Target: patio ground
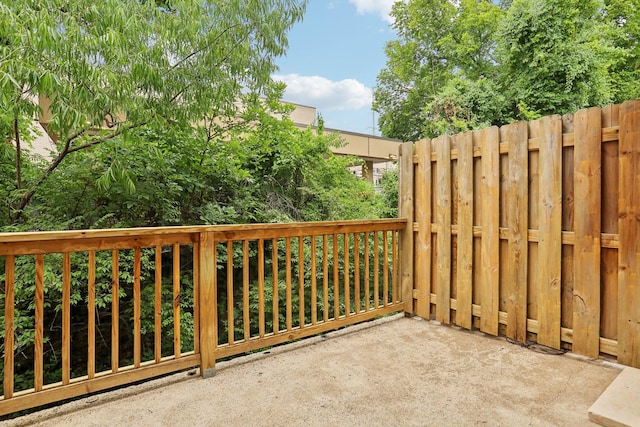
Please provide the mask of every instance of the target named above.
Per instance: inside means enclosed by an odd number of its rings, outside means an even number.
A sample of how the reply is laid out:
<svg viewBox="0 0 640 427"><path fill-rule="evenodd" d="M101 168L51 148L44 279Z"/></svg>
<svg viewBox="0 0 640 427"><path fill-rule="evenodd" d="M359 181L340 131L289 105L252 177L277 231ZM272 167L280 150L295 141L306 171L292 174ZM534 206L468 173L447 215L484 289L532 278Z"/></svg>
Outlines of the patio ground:
<svg viewBox="0 0 640 427"><path fill-rule="evenodd" d="M588 409L621 371L617 366L609 363L589 361L568 355L549 355L509 343L503 338L492 338L478 332L472 332L398 315L273 349L267 353L256 354L218 364L217 376L206 380L184 373L120 390L93 396L6 422L7 425L86 426L118 425L139 426L321 426L475 426L570 426L595 425L588 420Z"/></svg>

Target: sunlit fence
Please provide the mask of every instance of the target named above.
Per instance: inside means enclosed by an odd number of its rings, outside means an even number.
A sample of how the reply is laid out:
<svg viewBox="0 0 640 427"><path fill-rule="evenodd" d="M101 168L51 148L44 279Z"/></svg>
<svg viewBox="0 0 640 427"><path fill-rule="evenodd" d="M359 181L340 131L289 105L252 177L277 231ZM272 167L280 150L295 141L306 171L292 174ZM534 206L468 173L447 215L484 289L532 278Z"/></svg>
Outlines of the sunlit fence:
<svg viewBox="0 0 640 427"><path fill-rule="evenodd" d="M0 234L0 284L2 288L2 321L4 329L1 415L189 368L200 367L204 376L213 372L216 360L305 337L402 310L398 268L398 231L405 228L406 220L386 220L258 225L159 228Z"/></svg>

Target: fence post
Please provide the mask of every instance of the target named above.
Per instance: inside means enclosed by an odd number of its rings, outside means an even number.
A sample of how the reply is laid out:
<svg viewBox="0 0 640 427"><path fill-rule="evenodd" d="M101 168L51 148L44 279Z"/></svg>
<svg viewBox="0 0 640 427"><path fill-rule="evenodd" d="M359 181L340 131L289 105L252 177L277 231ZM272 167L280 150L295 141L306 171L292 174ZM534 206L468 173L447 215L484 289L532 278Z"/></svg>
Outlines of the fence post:
<svg viewBox="0 0 640 427"><path fill-rule="evenodd" d="M202 378L208 378L215 375L216 350L218 337L217 318L217 299L216 260L214 232L201 232L199 242L199 309L200 363L200 370Z"/></svg>
<svg viewBox="0 0 640 427"><path fill-rule="evenodd" d="M414 312L413 285L413 264L414 260L413 245L413 237L414 206L413 202L414 194L414 181L413 142L404 142L399 149L399 217L406 218L407 222L405 228L400 233L400 254L401 294L404 305L405 316L412 316Z"/></svg>
<svg viewBox="0 0 640 427"><path fill-rule="evenodd" d="M619 159L619 200L618 207L619 243L618 258L619 262L618 277L618 362L635 367L640 367L640 211L640 190L638 186L640 179L640 100L624 102L620 108Z"/></svg>

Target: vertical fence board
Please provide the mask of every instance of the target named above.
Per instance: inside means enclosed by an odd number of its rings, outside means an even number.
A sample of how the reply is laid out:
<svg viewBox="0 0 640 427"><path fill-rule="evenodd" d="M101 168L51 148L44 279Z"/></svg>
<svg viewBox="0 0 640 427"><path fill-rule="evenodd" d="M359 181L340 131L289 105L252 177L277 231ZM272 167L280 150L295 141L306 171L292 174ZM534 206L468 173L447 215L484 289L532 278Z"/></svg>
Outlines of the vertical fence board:
<svg viewBox="0 0 640 427"><path fill-rule="evenodd" d="M600 318L600 289L601 183L601 112L599 108L592 108L576 113L574 119L574 133L576 143L574 149L574 173L575 211L579 213L574 219L575 243L573 251L575 259L574 263L573 340L572 351L593 358L599 357Z"/></svg>
<svg viewBox="0 0 640 427"><path fill-rule="evenodd" d="M160 363L162 355L161 345L162 333L162 247L158 245L155 248L155 265L154 302L154 349L155 363Z"/></svg>
<svg viewBox="0 0 640 427"><path fill-rule="evenodd" d="M34 345L34 387L35 391L41 391L43 387L43 343L44 339L43 335L44 331L44 255L38 254L35 258L35 332Z"/></svg>
<svg viewBox="0 0 640 427"><path fill-rule="evenodd" d="M511 191L508 206L509 211L508 218L509 237L508 264L508 270L506 283L507 305L507 316L506 337L521 342L526 342L527 322L528 230L528 131L526 122L519 122L509 125L507 131L509 146L509 178Z"/></svg>
<svg viewBox="0 0 640 427"><path fill-rule="evenodd" d="M562 220L562 123L561 116L546 116L540 120L542 132L540 140L540 177L539 234L540 282L538 308L538 343L559 349L560 344L561 310L561 288Z"/></svg>
<svg viewBox="0 0 640 427"><path fill-rule="evenodd" d="M4 311L5 317L4 328L4 346L3 361L4 365L3 378L4 400L13 397L14 387L14 311L15 289L15 258L13 255L5 256L5 304Z"/></svg>
<svg viewBox="0 0 640 427"><path fill-rule="evenodd" d="M384 230L383 235L383 302L384 306L388 305L389 301L389 260L388 232Z"/></svg>
<svg viewBox="0 0 640 427"><path fill-rule="evenodd" d="M332 239L333 249L332 257L333 263L333 277L334 293L333 297L334 315L334 319L338 319L340 316L340 300L339 277L339 260L338 239L338 235L333 233L333 241Z"/></svg>
<svg viewBox="0 0 640 427"><path fill-rule="evenodd" d="M272 297L272 315L273 331L274 335L279 333L279 286L278 263L278 239L274 238L272 241ZM325 259L326 261L326 254Z"/></svg>
<svg viewBox="0 0 640 427"><path fill-rule="evenodd" d="M63 256L62 311L62 382L64 386L70 383L71 346L71 306L70 302L71 298L71 261L69 252L64 252Z"/></svg>
<svg viewBox="0 0 640 427"><path fill-rule="evenodd" d="M199 313L200 319L200 374L205 378L213 376L215 373L216 349L218 341L218 332L217 291L217 271L216 248L214 233L210 232L202 232L199 238L199 270L198 275L200 278L200 309Z"/></svg>
<svg viewBox="0 0 640 427"><path fill-rule="evenodd" d="M370 278L370 271L369 248L369 233L364 233L364 274L365 276L363 284L364 290L364 297L365 301L364 310L369 312L370 306L370 287L371 283Z"/></svg>
<svg viewBox="0 0 640 427"><path fill-rule="evenodd" d="M415 269L414 273L415 287L417 291L417 299L415 303L416 316L429 320L430 314L431 277L431 243L432 239L431 232L431 190L432 186L431 177L431 141L426 139L416 142L416 156L418 160L415 177L415 218L418 225L418 230L415 243Z"/></svg>
<svg viewBox="0 0 640 427"><path fill-rule="evenodd" d="M117 373L119 366L119 285L119 257L118 250L114 249L112 252L112 311L111 315L112 327L111 354L111 366L112 373Z"/></svg>
<svg viewBox="0 0 640 427"><path fill-rule="evenodd" d="M351 311L350 296L351 298L349 275L350 264L349 249L349 235L350 234L346 233L343 235L344 269L343 274L344 292L345 317L349 317L351 315Z"/></svg>
<svg viewBox="0 0 640 427"><path fill-rule="evenodd" d="M499 131L497 127L492 127L481 130L482 174L482 182L481 189L483 206L481 219L482 231L481 251L482 272L481 295L481 331L494 335L498 335L499 295L499 172Z"/></svg>
<svg viewBox="0 0 640 427"><path fill-rule="evenodd" d="M234 293L233 255L233 241L229 240L227 243L227 264L226 268L227 280L226 287L227 285L227 320L228 338L228 342L231 346L235 341L235 336Z"/></svg>
<svg viewBox="0 0 640 427"><path fill-rule="evenodd" d="M305 323L305 315L304 280L304 237L298 237L298 294L299 326L300 328L304 327Z"/></svg>
<svg viewBox="0 0 640 427"><path fill-rule="evenodd" d="M458 136L458 217L457 222L458 226L457 245L457 302L456 323L463 328L471 329L472 325L473 260L473 201L474 197L473 190L473 141L471 131Z"/></svg>
<svg viewBox="0 0 640 427"><path fill-rule="evenodd" d="M286 296L286 328L289 332L292 328L292 283L291 260L291 238L287 237L285 241L286 251L285 260L286 264L285 266Z"/></svg>
<svg viewBox="0 0 640 427"><path fill-rule="evenodd" d="M141 265L141 250L139 246L134 249L134 285L133 290L134 320L134 329L133 333L134 337L134 347L133 351L134 365L136 368L140 367L141 359L141 324L140 303L141 291L140 287Z"/></svg>
<svg viewBox="0 0 640 427"><path fill-rule="evenodd" d="M451 142L449 135L439 137L435 140L437 163L437 179L436 183L437 201L437 211L436 220L438 232L437 245L437 279L438 287L436 301L436 320L446 324L450 323L450 300L451 278L451 184L451 158L450 154Z"/></svg>
<svg viewBox="0 0 640 427"><path fill-rule="evenodd" d="M242 294L243 298L243 337L245 341L249 341L251 337L250 330L250 318L249 295L249 240L243 240L243 278L242 276L243 284L243 290Z"/></svg>
<svg viewBox="0 0 640 427"><path fill-rule="evenodd" d="M193 280L193 320L194 326L193 330L194 338L194 352L199 355L200 351L200 345L199 334L200 326L199 322L200 320L199 314L200 306L200 290L199 292L200 285L199 276L197 273L199 270L199 263L200 259L199 254L199 244L194 242L192 256Z"/></svg>
<svg viewBox="0 0 640 427"><path fill-rule="evenodd" d="M316 261L317 254L317 250L316 246L317 240L315 235L312 235L311 238L311 324L316 326L317 322L317 259Z"/></svg>
<svg viewBox="0 0 640 427"><path fill-rule="evenodd" d="M379 236L378 232L374 232L374 237L373 241L374 249L374 267L373 271L374 279L374 284L373 288L374 292L374 308L378 309L379 305L379 240Z"/></svg>
<svg viewBox="0 0 640 427"><path fill-rule="evenodd" d="M619 243L618 260L619 264L618 287L618 362L635 367L640 367L640 186L640 101L632 101L623 103L620 109L619 161Z"/></svg>
<svg viewBox="0 0 640 427"><path fill-rule="evenodd" d="M354 233L354 295L354 299L355 305L354 310L356 314L360 313L361 309L360 278L360 249L359 245L360 239L360 233Z"/></svg>
<svg viewBox="0 0 640 427"><path fill-rule="evenodd" d="M265 336L265 300L264 296L265 272L264 240L259 238L258 243L258 315L258 333L261 338Z"/></svg>
<svg viewBox="0 0 640 427"><path fill-rule="evenodd" d="M88 288L87 292L88 324L87 342L88 346L87 351L87 367L88 379L93 379L95 376L95 342L96 310L95 298L96 294L95 284L96 284L96 251L90 251L88 255Z"/></svg>
<svg viewBox="0 0 640 427"><path fill-rule="evenodd" d="M401 145L399 149L399 216L407 219L406 228L400 232L400 249L401 293L402 299L405 305L405 313L409 315L413 315L415 310L413 297L414 277L414 260L413 247L414 233L413 229L414 213L414 165L413 161L414 149L412 142L406 142ZM378 307L377 302L378 295L376 290L376 308ZM377 271L374 280L377 284ZM375 241L377 249L377 232ZM376 258L376 268L378 263Z"/></svg>
<svg viewBox="0 0 640 427"><path fill-rule="evenodd" d="M172 303L173 307L174 342L174 354L176 358L180 358L181 348L180 325L180 244L173 244L173 299Z"/></svg>
<svg viewBox="0 0 640 427"><path fill-rule="evenodd" d="M328 274L328 236L323 234L323 304L323 321L327 322L329 318L329 296L328 291L329 287Z"/></svg>

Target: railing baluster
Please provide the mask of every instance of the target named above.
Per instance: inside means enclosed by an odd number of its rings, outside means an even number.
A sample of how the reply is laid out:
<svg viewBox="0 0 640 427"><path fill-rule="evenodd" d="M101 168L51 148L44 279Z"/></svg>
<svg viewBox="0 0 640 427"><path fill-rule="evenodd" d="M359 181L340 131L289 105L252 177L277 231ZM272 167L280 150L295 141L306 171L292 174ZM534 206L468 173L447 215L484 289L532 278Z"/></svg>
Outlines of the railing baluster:
<svg viewBox="0 0 640 427"><path fill-rule="evenodd" d="M328 280L328 236L323 234L323 304L324 302L323 311L323 321L327 322L329 318L329 311Z"/></svg>
<svg viewBox="0 0 640 427"><path fill-rule="evenodd" d="M398 256L397 251L397 232L392 230L392 291L392 302L394 303L398 302L398 287L397 260Z"/></svg>
<svg viewBox="0 0 640 427"><path fill-rule="evenodd" d="M316 326L317 322L317 277L316 242L316 236L312 234L311 239L311 300L311 324Z"/></svg>
<svg viewBox="0 0 640 427"><path fill-rule="evenodd" d="M259 335L262 339L265 335L265 317L264 294L265 270L264 266L265 262L264 255L264 240L259 238L258 243L258 304L259 308L258 309Z"/></svg>
<svg viewBox="0 0 640 427"><path fill-rule="evenodd" d="M273 286L272 294L272 312L273 334L277 335L279 331L279 286L278 263L278 239L273 237L272 242L272 288Z"/></svg>
<svg viewBox="0 0 640 427"><path fill-rule="evenodd" d="M354 233L354 292L355 314L360 313L361 309L360 284L360 252L359 247L360 237L360 233Z"/></svg>
<svg viewBox="0 0 640 427"><path fill-rule="evenodd" d="M71 275L71 267L70 252L63 252L62 293L62 375L62 384L65 385L69 384L70 380L70 345L71 323L70 319Z"/></svg>
<svg viewBox="0 0 640 427"><path fill-rule="evenodd" d="M244 340L247 341L251 338L250 329L249 290L249 242L245 239L243 242L243 322Z"/></svg>
<svg viewBox="0 0 640 427"><path fill-rule="evenodd" d="M155 286L154 290L155 295L154 308L154 349L155 363L160 363L162 355L161 343L162 335L162 248L160 245L156 245L155 250Z"/></svg>
<svg viewBox="0 0 640 427"><path fill-rule="evenodd" d="M335 320L339 319L340 315L340 305L339 278L339 260L338 241L337 234L333 234L333 267L334 301L334 318Z"/></svg>
<svg viewBox="0 0 640 427"><path fill-rule="evenodd" d="M199 259L200 243L194 243L193 248L193 297L193 301L194 341L194 352L199 355L200 351L200 339L199 335L200 327L200 298L199 294L200 290L200 277L197 273L200 269Z"/></svg>
<svg viewBox="0 0 640 427"><path fill-rule="evenodd" d="M373 270L374 278L374 309L377 309L379 306L379 236L377 230L374 233L374 272Z"/></svg>
<svg viewBox="0 0 640 427"><path fill-rule="evenodd" d="M350 294L350 289L349 270L350 266L349 247L349 234L345 233L343 236L344 265L343 277L344 283L345 312L345 316L349 317L351 313Z"/></svg>
<svg viewBox="0 0 640 427"><path fill-rule="evenodd" d="M119 368L119 261L118 250L114 249L112 252L112 336L111 351L112 373L117 373Z"/></svg>
<svg viewBox="0 0 640 427"><path fill-rule="evenodd" d="M14 311L15 289L15 259L13 255L9 255L5 257L5 306L4 357L4 376L3 380L4 392L4 399L9 399L13 397L14 387Z"/></svg>
<svg viewBox="0 0 640 427"><path fill-rule="evenodd" d="M298 239L298 288L299 306L299 327L303 328L305 324L305 310L304 287L304 237L300 236Z"/></svg>
<svg viewBox="0 0 640 427"><path fill-rule="evenodd" d="M35 321L34 376L34 387L35 391L41 391L43 387L43 352L44 310L44 255L37 253L35 260Z"/></svg>
<svg viewBox="0 0 640 427"><path fill-rule="evenodd" d="M231 346L235 341L235 330L234 309L234 305L233 260L233 241L229 240L227 243L227 316L228 342Z"/></svg>
<svg viewBox="0 0 640 427"><path fill-rule="evenodd" d="M370 307L370 271L369 248L369 234L367 231L364 235L364 275L365 277L363 285L365 294L365 311L369 311Z"/></svg>
<svg viewBox="0 0 640 427"><path fill-rule="evenodd" d="M134 285L133 289L134 319L134 347L133 351L134 365L136 368L140 367L141 359L141 339L140 304L141 292L140 287L141 265L141 249L137 246L134 250Z"/></svg>
<svg viewBox="0 0 640 427"><path fill-rule="evenodd" d="M291 259L291 238L287 236L286 241L286 306L286 326L288 332L292 329L292 282Z"/></svg>
<svg viewBox="0 0 640 427"><path fill-rule="evenodd" d="M180 244L174 244L173 247L173 313L174 335L174 356L177 360L181 355L181 341L180 312L180 257Z"/></svg>
<svg viewBox="0 0 640 427"><path fill-rule="evenodd" d="M95 328L96 314L95 293L96 271L96 251L89 251L88 256L88 323L88 327L87 372L88 379L92 379L95 378Z"/></svg>
<svg viewBox="0 0 640 427"><path fill-rule="evenodd" d="M385 306L389 304L389 277L388 242L388 231L383 231L383 258L384 256L383 265L383 298L384 302L383 305Z"/></svg>

